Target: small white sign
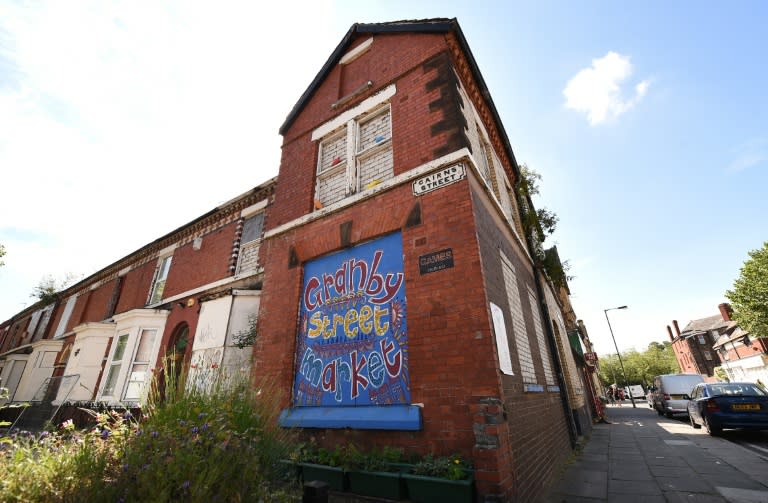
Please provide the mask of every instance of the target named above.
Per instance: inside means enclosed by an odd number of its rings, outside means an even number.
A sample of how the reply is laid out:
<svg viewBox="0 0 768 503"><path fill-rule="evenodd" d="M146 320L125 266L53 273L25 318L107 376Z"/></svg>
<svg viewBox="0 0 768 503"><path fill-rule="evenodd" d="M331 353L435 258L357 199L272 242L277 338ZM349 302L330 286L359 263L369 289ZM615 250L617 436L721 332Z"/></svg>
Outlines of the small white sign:
<svg viewBox="0 0 768 503"><path fill-rule="evenodd" d="M512 365L505 325L503 312L501 308L493 303L490 303L493 322L499 362L502 373L509 375L514 375Z"/></svg>
<svg viewBox="0 0 768 503"><path fill-rule="evenodd" d="M462 180L466 177L466 171L463 164L456 164L449 167L438 170L418 179L413 182L413 194L417 196L424 194Z"/></svg>

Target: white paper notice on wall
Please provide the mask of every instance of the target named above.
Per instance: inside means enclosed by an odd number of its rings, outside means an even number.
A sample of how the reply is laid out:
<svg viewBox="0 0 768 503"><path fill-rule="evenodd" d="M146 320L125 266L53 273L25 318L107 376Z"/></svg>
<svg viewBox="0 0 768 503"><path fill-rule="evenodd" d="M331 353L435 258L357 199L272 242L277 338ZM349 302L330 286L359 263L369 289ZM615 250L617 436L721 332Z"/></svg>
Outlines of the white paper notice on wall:
<svg viewBox="0 0 768 503"><path fill-rule="evenodd" d="M509 349L503 312L501 308L493 303L490 303L496 341L498 357L502 373L509 375L514 375L512 367L512 363Z"/></svg>

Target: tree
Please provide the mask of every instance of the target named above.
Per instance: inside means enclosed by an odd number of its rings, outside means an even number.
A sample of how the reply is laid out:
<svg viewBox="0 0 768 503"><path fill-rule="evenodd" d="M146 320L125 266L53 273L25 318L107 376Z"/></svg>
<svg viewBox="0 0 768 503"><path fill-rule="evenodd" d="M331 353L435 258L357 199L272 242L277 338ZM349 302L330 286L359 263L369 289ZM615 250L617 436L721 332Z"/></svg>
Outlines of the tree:
<svg viewBox="0 0 768 503"><path fill-rule="evenodd" d="M59 292L68 286L74 283L78 278L75 274L69 273L62 279L60 280L55 279L52 275L48 275L41 279L41 280L35 288L30 296L36 298L45 305L50 304L58 300Z"/></svg>
<svg viewBox="0 0 768 503"><path fill-rule="evenodd" d="M1 243L0 246L0 259L2 259L2 258L6 253L4 246ZM4 265L4 261L0 260L0 266L2 266Z"/></svg>
<svg viewBox="0 0 768 503"><path fill-rule="evenodd" d="M548 236L553 234L559 219L555 213L545 208L539 208L534 211L530 211L528 207L531 203L532 196L539 195L539 182L542 178L540 174L523 163L520 167L521 178L520 189L526 207L523 210L524 225L529 232L533 228L539 231L541 242Z"/></svg>
<svg viewBox="0 0 768 503"><path fill-rule="evenodd" d="M739 278L735 280L733 289L726 292L726 297L730 300L733 310L732 318L736 321L742 329L748 331L753 337L768 337L768 242L764 242L763 248L749 251L750 260L745 261L741 269Z"/></svg>
<svg viewBox="0 0 768 503"><path fill-rule="evenodd" d="M666 341L662 343L652 342L645 351L640 352L633 350L627 351L621 354L628 385L641 384L646 388L652 383L654 376L679 372L679 367L670 342ZM600 379L606 385L615 384L624 385L624 376L617 355L613 354L600 358Z"/></svg>

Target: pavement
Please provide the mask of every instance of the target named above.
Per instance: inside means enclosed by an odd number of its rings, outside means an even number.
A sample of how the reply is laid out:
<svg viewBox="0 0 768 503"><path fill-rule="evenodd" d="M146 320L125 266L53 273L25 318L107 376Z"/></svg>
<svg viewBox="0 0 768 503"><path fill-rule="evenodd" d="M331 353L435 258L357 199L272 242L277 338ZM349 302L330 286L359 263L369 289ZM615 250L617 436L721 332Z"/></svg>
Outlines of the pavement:
<svg viewBox="0 0 768 503"><path fill-rule="evenodd" d="M627 401L621 406L609 405L606 410L607 424L595 423L588 439L568 463L544 499L545 503L634 502L768 503L768 459L723 438L709 436L704 429L693 429L688 422L660 416L643 401L637 401L637 409Z"/></svg>

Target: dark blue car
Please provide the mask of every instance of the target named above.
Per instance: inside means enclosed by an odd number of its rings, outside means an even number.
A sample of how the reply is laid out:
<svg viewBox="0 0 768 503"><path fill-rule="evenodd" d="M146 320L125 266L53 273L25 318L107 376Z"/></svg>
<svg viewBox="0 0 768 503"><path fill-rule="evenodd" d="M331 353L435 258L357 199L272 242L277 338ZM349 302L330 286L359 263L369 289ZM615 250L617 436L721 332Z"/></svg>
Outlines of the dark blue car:
<svg viewBox="0 0 768 503"><path fill-rule="evenodd" d="M702 383L695 386L690 394L687 406L690 421L692 426L697 429L704 425L710 435L719 435L724 428L768 429L768 393L755 384L747 382L722 383Z"/></svg>

